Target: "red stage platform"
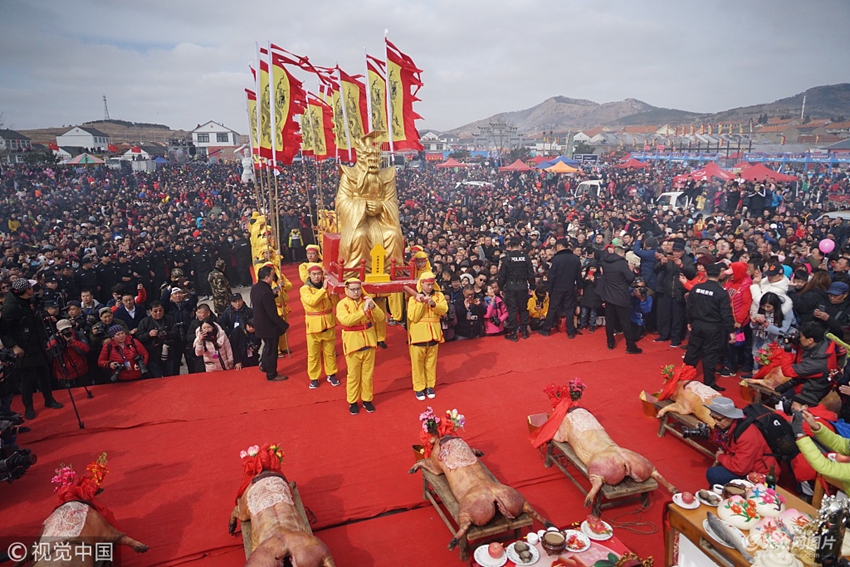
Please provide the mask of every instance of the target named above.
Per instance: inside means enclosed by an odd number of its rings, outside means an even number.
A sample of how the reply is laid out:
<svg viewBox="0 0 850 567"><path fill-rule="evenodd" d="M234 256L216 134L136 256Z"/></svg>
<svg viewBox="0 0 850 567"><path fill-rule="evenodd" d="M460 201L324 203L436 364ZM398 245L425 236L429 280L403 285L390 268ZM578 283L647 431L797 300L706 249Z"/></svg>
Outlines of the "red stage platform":
<svg viewBox="0 0 850 567"><path fill-rule="evenodd" d="M527 440L526 416L551 409L542 388L551 383L564 384L578 375L588 384L584 405L594 411L616 441L647 456L668 479L680 489L694 491L705 486L704 471L710 461L672 437L656 437L657 422L643 414L638 394L661 388L660 366L680 363L681 351L643 340L644 356L627 356L621 341L615 351L606 350L604 331L570 340L561 334L510 343L499 337L445 344L440 350L437 399L419 403L412 392L408 354L403 327L389 327L388 350L377 350L375 414L349 415L344 390L322 381L319 390L308 390L301 304L292 301L291 358L279 359L279 369L291 377L285 382L268 383L256 368L94 387L95 399L75 395L87 429L78 430L66 392L56 392L64 410L41 410L19 442L37 453L39 460L22 479L0 487L3 513L2 541L33 541L56 502L50 479L60 463L72 463L80 471L102 451L108 452L109 470L100 499L113 510L123 532L152 547L145 556L123 550L122 566L202 565L235 567L244 563L241 538L228 536L227 525L242 474L239 451L257 443L281 442L285 452L284 473L297 483L305 506L316 515L315 532L329 545L338 566L461 565L457 554L445 550L451 536L434 510L423 503L421 476L406 474L413 462L411 446L419 441L419 413L431 404L438 413L454 407L466 415L468 425L463 437L485 453L483 461L500 480L517 488L544 515L560 526L584 519L583 495L557 470L544 468L540 455ZM646 536L615 528L616 536L634 552L662 561L661 509L671 496L657 490L651 507L638 518L652 523L658 531ZM607 521L636 508L632 505L605 511ZM729 392L738 392L733 379L720 379ZM288 278L297 281L296 267L285 267ZM345 376L344 359L340 356L340 380Z"/></svg>

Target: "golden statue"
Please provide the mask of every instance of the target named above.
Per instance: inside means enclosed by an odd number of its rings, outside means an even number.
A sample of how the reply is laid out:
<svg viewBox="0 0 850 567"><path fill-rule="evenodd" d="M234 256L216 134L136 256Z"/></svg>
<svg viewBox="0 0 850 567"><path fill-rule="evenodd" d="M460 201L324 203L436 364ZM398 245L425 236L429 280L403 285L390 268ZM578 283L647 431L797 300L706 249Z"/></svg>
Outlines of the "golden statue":
<svg viewBox="0 0 850 567"><path fill-rule="evenodd" d="M390 260L394 257L399 265L403 262L404 241L400 226L398 200L396 190L396 171L394 167L380 169L381 159L380 137L385 133L375 130L355 142L358 158L354 167L340 166L340 184L336 199L336 214L340 235L340 257L344 259L346 268L358 268L362 259L366 260L366 272L371 273L371 250L381 243L386 252L386 266L390 266Z"/></svg>

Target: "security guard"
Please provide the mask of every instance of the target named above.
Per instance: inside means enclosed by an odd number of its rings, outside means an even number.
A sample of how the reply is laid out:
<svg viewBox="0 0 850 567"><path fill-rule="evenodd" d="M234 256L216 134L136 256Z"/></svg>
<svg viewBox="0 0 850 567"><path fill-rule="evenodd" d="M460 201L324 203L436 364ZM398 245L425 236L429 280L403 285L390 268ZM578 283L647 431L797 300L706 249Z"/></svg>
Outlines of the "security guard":
<svg viewBox="0 0 850 567"><path fill-rule="evenodd" d="M435 288L435 275L429 271L420 274L417 286L418 295L408 298L409 347L412 369L413 388L417 399L423 402L426 398L435 398L435 392L437 359L439 344L445 342L439 318L448 312L448 305L442 292Z"/></svg>
<svg viewBox="0 0 850 567"><path fill-rule="evenodd" d="M374 412L373 397L373 379L377 339L374 323L385 320L385 314L369 296L365 296L362 290L362 285L358 278L348 278L345 282L346 297L339 302L336 309L336 316L342 330L343 352L347 362L346 395L351 415L359 414L358 399L362 399L364 409L370 413Z"/></svg>
<svg viewBox="0 0 850 567"><path fill-rule="evenodd" d="M323 287L324 273L321 265L314 263L308 267L309 279L300 289L301 301L305 311L305 320L307 344L307 370L310 381L309 388L314 389L318 388L322 367L322 359L327 373L327 381L337 387L340 383L336 377L337 369L335 349L336 334L335 330L336 322L332 301L327 290Z"/></svg>
<svg viewBox="0 0 850 567"><path fill-rule="evenodd" d="M517 332L517 311L519 310L520 321L523 337L528 339L529 333L529 316L527 304L529 297L529 290L534 288L535 278L532 264L528 255L521 250L522 240L515 236L510 239L507 253L502 258L498 276L498 284L503 294L503 298L508 310L508 318L505 325L506 333L505 338L514 342L518 341Z"/></svg>
<svg viewBox="0 0 850 567"><path fill-rule="evenodd" d="M690 339L684 359L685 364L695 366L702 359L705 386L706 385L722 392L726 389L716 384L715 368L720 361L725 350L725 344L734 340L733 330L735 321L733 317L730 298L727 291L717 282L725 265L717 263L706 266L707 281L694 286L688 294L687 305L687 319L690 332Z"/></svg>

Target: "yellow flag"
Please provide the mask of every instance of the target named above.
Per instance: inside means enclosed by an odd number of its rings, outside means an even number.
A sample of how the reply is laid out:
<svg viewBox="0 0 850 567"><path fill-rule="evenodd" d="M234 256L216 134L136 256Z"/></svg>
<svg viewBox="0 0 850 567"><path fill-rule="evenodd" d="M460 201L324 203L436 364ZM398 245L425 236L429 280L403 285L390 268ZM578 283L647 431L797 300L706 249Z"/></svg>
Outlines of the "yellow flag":
<svg viewBox="0 0 850 567"><path fill-rule="evenodd" d="M271 118L269 102L270 98L270 90L268 66L268 62L260 60L259 85L259 99L258 103L260 106L260 132L259 138L260 154L264 157L271 158Z"/></svg>

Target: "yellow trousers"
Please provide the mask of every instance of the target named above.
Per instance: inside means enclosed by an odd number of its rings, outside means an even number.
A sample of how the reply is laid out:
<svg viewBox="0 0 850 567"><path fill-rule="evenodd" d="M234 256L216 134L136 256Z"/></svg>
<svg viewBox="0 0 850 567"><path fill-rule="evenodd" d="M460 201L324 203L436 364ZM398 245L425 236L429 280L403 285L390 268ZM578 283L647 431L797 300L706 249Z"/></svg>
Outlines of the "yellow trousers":
<svg viewBox="0 0 850 567"><path fill-rule="evenodd" d="M352 352L345 356L347 364L346 391L347 402L350 404L356 403L360 398L365 402L371 402L373 398L373 377L375 361L375 348L367 348L359 351Z"/></svg>
<svg viewBox="0 0 850 567"><path fill-rule="evenodd" d="M393 293L389 295L388 299L390 314L394 320L401 322L403 321L403 305L404 301L403 298L405 294L401 292Z"/></svg>
<svg viewBox="0 0 850 567"><path fill-rule="evenodd" d="M439 344L431 346L423 346L409 345L409 351L411 360L413 388L416 392L422 391L428 388L434 388L436 383L437 360Z"/></svg>
<svg viewBox="0 0 850 567"><path fill-rule="evenodd" d="M322 367L322 362L324 362L324 367L327 375L332 375L336 374L338 370L336 362L335 343L335 329L331 328L319 333L307 334L307 369L309 380L319 380L321 375Z"/></svg>
<svg viewBox="0 0 850 567"><path fill-rule="evenodd" d="M382 321L374 321L373 325L375 329L377 338L377 342L385 342L387 333L387 322L385 317ZM387 314L387 304L388 302L386 297L375 297L374 299L377 305Z"/></svg>

